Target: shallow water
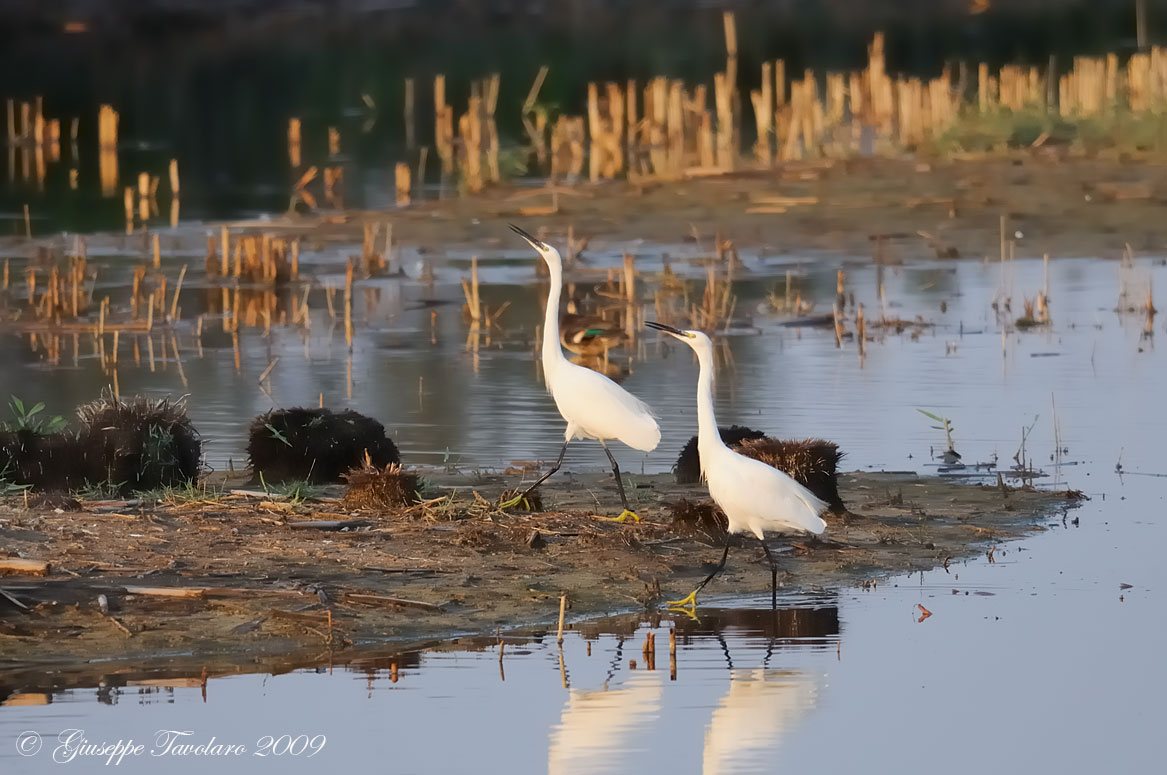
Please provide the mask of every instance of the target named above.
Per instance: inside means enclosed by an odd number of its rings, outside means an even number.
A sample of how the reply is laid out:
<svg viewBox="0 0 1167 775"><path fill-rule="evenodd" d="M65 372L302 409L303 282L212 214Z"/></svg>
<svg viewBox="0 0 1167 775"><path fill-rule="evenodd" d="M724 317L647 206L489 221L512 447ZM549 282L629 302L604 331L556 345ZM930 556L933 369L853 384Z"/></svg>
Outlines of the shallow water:
<svg viewBox="0 0 1167 775"><path fill-rule="evenodd" d="M156 729L171 728L254 748L263 735L326 736L317 755L222 758L213 765L230 772L277 767L297 772L344 765L400 772L629 772L837 771L895 766L901 772L1152 770L1167 674L1156 667L1163 644L1163 492L1157 442L1167 430L1157 388L1166 376L1163 355L1142 333L1143 318L1114 313L1122 277L1139 304L1149 281L1164 287L1162 261L1055 260L1048 265L1053 330L1003 334L990 304L1002 291L1013 299L1012 318L1043 285L1042 261L958 262L878 268L855 258L748 255L736 307L757 330L735 325L716 385L718 418L789 436L819 435L839 442L849 467L936 471L929 451L945 444L917 407L948 416L964 460L1010 462L1031 422L1026 449L1035 466L1093 498L1066 515L1051 515L1046 532L998 546L993 555L823 599L798 598L795 578L775 626L764 601L732 601L733 609L704 613L702 622L613 619L566 633L562 672L554 636L507 644L501 673L497 650L440 650L403 660L395 683L387 666L213 678L201 689L94 688L57 691L47 707L0 707L0 758L6 771L48 771L57 732L80 727L91 741L146 741L148 751L119 765L143 773L159 763L148 755ZM485 467L555 455L563 426L540 383L531 344L542 291L521 248L482 257L488 305L511 300L500 345L466 351L466 328L454 306L438 307L435 346L430 346L430 308L414 308L426 295L461 302L455 270L444 270L432 291L410 279L380 280L381 306L364 305L353 357L353 400L347 401L344 345L325 346L324 319L314 324L310 354L295 331L244 329L239 374L230 348L183 348L185 387L174 364L120 368L121 392L190 393L191 412L216 466L241 459L245 421L273 404L315 403L318 394L377 416L393 431L407 463ZM637 347L625 384L662 416L663 443L650 455L615 449L626 470L664 471L693 429L695 363L689 353L650 337ZM891 334L870 343L862 364L851 340L837 349L831 328L790 328L760 306L771 288L783 289L787 268L818 310L830 307L838 264L870 320L879 317L878 276L882 275L889 314L932 321L919 335ZM93 393L101 374L94 358L81 358L69 381L27 355L27 341L5 337L3 391L45 396L55 412ZM640 246L638 265L646 272L669 251L677 271L703 275L677 262L680 246ZM599 446L579 441L568 451L567 468L602 468ZM46 736L43 752L22 759L12 743L26 729ZM646 671L641 647L648 631L656 632L656 670ZM680 632L675 681L668 676L668 628ZM206 771L206 757L169 757L180 771ZM254 384L260 372L278 355L268 398ZM731 556L730 572L764 572ZM597 265L618 261L615 249L596 254ZM919 603L934 614L920 622Z"/></svg>

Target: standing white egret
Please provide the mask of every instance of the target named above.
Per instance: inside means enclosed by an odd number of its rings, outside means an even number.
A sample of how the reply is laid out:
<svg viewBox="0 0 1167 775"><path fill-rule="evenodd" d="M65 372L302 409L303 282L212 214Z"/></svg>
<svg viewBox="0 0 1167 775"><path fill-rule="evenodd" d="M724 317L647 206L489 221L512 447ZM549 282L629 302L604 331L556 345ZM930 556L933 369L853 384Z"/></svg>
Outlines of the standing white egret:
<svg viewBox="0 0 1167 775"><path fill-rule="evenodd" d="M828 509L828 505L784 472L733 451L721 439L714 414L712 394L713 368L712 342L703 332L680 329L649 321L647 326L667 333L688 345L696 353L699 363L697 394L698 422L698 447L702 475L705 479L711 496L728 518L727 541L720 563L686 598L668 603L677 606L695 606L696 594L724 568L727 560L730 534L752 532L760 541L772 568L772 596L776 594L777 565L765 541L766 531L782 532L797 531L821 534L827 525L820 515Z"/></svg>
<svg viewBox="0 0 1167 775"><path fill-rule="evenodd" d="M511 225L511 229L524 238L541 256L549 269L550 283L543 331L541 352L546 382L561 415L566 421L565 440L554 466L521 494L499 505L504 509L523 503L526 496L560 468L569 442L576 438L597 439L610 460L623 507L622 513L614 519L621 522L640 519L629 507L617 462L605 443L606 439L615 439L637 450L648 452L656 448L660 440L660 429L649 407L605 376L570 362L562 351L559 333L559 304L562 287L562 260L557 249L534 238L516 226Z"/></svg>

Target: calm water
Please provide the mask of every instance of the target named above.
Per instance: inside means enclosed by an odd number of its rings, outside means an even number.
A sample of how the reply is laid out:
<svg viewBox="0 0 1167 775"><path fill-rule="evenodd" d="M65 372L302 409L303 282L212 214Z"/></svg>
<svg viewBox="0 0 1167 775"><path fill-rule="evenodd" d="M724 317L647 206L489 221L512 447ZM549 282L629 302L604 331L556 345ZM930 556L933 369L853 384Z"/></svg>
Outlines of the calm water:
<svg viewBox="0 0 1167 775"><path fill-rule="evenodd" d="M393 683L386 666L211 678L204 699L199 689L88 688L55 692L47 707L0 707L0 758L5 772L56 772L49 756L59 730L79 727L90 741L148 743L145 755L125 758L120 768L146 773L160 764L148 754L158 729L191 730L193 740L258 746L263 736L303 735L320 753L215 760L171 756L178 771L310 771L339 766L394 772L759 772L780 769L831 772L894 768L902 772L1153 771L1167 675L1157 664L1167 638L1163 617L1164 480L1159 447L1166 426L1158 391L1167 370L1154 338L1141 335L1143 320L1114 313L1122 276L1140 300L1149 281L1164 288L1163 262L1144 258L1129 270L1107 260L1055 260L1049 270L1053 330L1002 336L990 303L1005 288L1018 315L1021 298L1043 287L1042 262L959 262L878 269L856 259L750 255L738 305L758 330L723 337L733 358L721 367L716 388L719 418L790 436L823 435L844 447L850 467L930 470L929 449L944 443L916 407L951 417L964 460L1011 459L1031 422L1027 451L1038 466L1092 496L1066 519L1052 514L1047 531L998 548L996 556L881 583L875 591L841 590L829 599L786 598L776 620L763 601L733 600L731 609L710 610L701 623L613 619L567 635L561 667L553 637L508 644L501 675L495 649L426 651L408 660ZM447 461L468 469L555 454L563 425L539 382L530 344L541 290L520 248L483 255L488 303L513 300L501 346L469 353L456 307L439 307L434 346L424 297L460 300L457 258L430 291L411 279L380 280L381 306L364 307L353 359L353 399L345 402L345 348L327 347L324 321L314 324L310 354L293 331L243 330L241 374L235 371L231 348L184 348L186 386L174 367L121 367L121 390L191 394L191 414L206 437L211 463L242 456L240 430L250 416L273 405L254 382L273 356L281 356L269 388L276 404L313 403L319 392L385 420L411 464ZM878 317L877 273L882 272L889 314L932 320L934 327L872 343L861 365L852 341L837 350L831 329L786 328L760 306L765 290L783 287L787 267L821 310L833 299L835 265L846 265L850 285L871 318ZM649 456L617 450L624 468L664 471L693 427L694 362L688 353L647 339L623 383L664 417L662 446ZM93 357L81 357L67 383L26 353L27 341L5 338L3 390L47 397L56 411L94 390L101 372ZM597 446L578 442L568 454L571 469L604 467ZM48 738L38 756L20 758L14 742L27 729ZM677 246L639 246L639 265L647 271ZM656 670L646 670L641 648L647 631L657 635ZM668 628L680 632L675 681L668 676ZM1055 419L1066 465L1054 468ZM608 245L595 261L614 260L621 245ZM934 614L920 623L917 603Z"/></svg>

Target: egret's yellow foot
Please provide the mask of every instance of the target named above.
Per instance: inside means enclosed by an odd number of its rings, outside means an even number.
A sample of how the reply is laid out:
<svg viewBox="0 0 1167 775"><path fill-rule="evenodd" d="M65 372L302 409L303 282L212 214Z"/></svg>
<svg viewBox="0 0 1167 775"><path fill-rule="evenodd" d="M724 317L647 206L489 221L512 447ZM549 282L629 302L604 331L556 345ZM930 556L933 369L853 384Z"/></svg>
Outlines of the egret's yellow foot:
<svg viewBox="0 0 1167 775"><path fill-rule="evenodd" d="M524 510L531 511L532 509L530 502L525 496L520 494L520 495L505 501L499 503L498 509L504 510L521 505Z"/></svg>
<svg viewBox="0 0 1167 775"><path fill-rule="evenodd" d="M625 523L631 520L637 523L641 523L641 518L635 513L630 510L625 509L619 516L613 518L603 517L599 517L601 520Z"/></svg>
<svg viewBox="0 0 1167 775"><path fill-rule="evenodd" d="M695 590L686 597L681 600L675 601L666 601L667 606L671 608L695 608L696 602L696 595L699 590Z"/></svg>

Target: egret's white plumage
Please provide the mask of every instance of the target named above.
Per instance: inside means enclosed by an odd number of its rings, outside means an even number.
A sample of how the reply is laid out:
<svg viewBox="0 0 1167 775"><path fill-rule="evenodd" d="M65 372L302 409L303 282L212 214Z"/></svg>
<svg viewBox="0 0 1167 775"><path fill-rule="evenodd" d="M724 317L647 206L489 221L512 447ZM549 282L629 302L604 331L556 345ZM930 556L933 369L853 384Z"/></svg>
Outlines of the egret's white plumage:
<svg viewBox="0 0 1167 775"><path fill-rule="evenodd" d="M786 532L795 531L821 534L827 525L820 516L829 506L784 472L731 450L722 440L717 428L712 398L713 358L712 342L704 333L697 331L683 331L677 334L662 328L695 350L699 363L699 372L697 392L698 414L698 444L702 473L713 499L727 516L729 533L751 532L762 540L767 531Z"/></svg>
<svg viewBox="0 0 1167 775"><path fill-rule="evenodd" d="M559 322L559 305L562 289L562 259L555 248L532 237L512 224L512 229L526 240L541 255L549 270L550 284L542 338L541 353L545 378L560 413L567 423L564 446L573 439L617 440L637 450L648 452L656 448L660 440L660 429L649 407L604 375L570 362L564 354L560 343ZM626 512L619 517L634 516L629 510L615 460L608 451ZM563 455L561 450L559 460L548 475L559 468ZM544 480L546 475L528 490Z"/></svg>
<svg viewBox="0 0 1167 775"><path fill-rule="evenodd" d="M830 506L784 472L731 450L722 440L717 427L712 398L713 366L712 342L703 332L679 329L650 322L648 326L667 333L688 345L696 353L699 363L697 394L698 422L698 444L702 473L713 499L727 516L729 534L750 532L760 539L768 556L769 550L765 543L765 532L807 532L821 535L827 526L821 516ZM726 558L723 554L722 564L683 603L692 603L697 592L723 567Z"/></svg>

